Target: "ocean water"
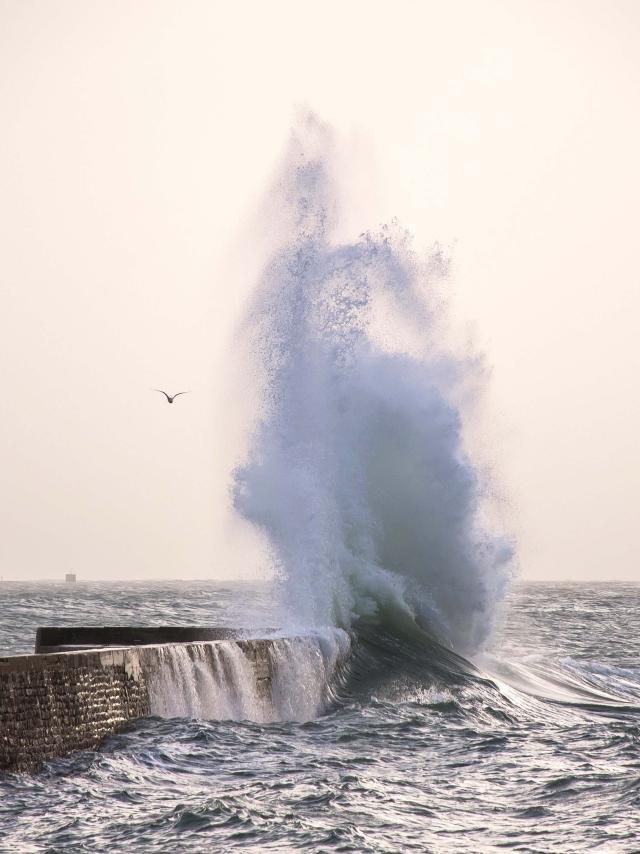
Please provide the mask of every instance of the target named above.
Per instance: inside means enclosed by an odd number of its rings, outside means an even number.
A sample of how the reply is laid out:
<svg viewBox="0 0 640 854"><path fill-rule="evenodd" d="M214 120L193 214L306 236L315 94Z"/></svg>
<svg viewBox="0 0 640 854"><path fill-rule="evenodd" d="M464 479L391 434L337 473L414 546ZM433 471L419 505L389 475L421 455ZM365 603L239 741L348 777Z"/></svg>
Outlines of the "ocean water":
<svg viewBox="0 0 640 854"><path fill-rule="evenodd" d="M510 591L488 650L467 660L422 637L371 622L353 630L351 662L338 676L325 706L307 720L269 722L158 716L130 723L94 750L49 762L38 774L0 776L0 852L289 852L478 852L508 850L535 852L640 852L640 587L633 585L521 584ZM269 587L207 583L40 585L4 584L0 590L3 653L29 652L39 624L101 622L231 624L250 614L258 626L272 610ZM296 678L289 690L302 689Z"/></svg>

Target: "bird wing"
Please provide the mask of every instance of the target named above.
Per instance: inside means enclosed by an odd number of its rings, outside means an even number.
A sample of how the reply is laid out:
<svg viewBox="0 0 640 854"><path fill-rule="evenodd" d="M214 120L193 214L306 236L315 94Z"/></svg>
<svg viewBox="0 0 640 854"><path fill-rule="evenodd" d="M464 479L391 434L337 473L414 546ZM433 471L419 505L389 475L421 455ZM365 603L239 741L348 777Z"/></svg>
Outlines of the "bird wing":
<svg viewBox="0 0 640 854"><path fill-rule="evenodd" d="M189 391L185 391L176 393L173 397L174 397L175 400L175 396L176 397L182 394L190 393L190 389Z"/></svg>
<svg viewBox="0 0 640 854"><path fill-rule="evenodd" d="M169 396L165 391L158 389L153 388L154 389L150 389L153 390L163 394L166 397L169 402L171 402L171 400Z"/></svg>

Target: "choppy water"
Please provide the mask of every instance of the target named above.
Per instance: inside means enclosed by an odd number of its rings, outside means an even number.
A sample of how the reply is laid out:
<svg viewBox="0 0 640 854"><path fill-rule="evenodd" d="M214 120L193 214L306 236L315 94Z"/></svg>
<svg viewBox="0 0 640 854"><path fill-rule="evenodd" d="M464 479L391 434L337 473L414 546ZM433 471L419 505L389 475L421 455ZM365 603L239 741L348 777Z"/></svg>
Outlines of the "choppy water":
<svg viewBox="0 0 640 854"><path fill-rule="evenodd" d="M192 852L225 851L482 852L509 849L534 852L640 852L640 587L628 585L538 585L518 586L511 594L503 626L491 652L472 665L423 638L363 625L355 639L352 664L335 685L332 702L314 720L263 724L241 721L149 718L129 725L94 751L50 762L39 775L4 775L0 780L0 852ZM246 623L248 613L258 626L269 612L269 596L265 588L196 584L39 586L6 584L0 588L2 643L5 652L29 651L39 623L95 622L164 623Z"/></svg>

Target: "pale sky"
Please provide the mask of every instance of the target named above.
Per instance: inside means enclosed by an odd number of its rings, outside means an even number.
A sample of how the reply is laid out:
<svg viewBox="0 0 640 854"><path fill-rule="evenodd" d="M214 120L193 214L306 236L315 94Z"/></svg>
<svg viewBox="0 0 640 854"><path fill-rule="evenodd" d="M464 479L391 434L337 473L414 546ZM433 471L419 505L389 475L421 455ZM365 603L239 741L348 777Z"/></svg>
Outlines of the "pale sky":
<svg viewBox="0 0 640 854"><path fill-rule="evenodd" d="M2 395L0 406L0 574L7 578L59 578L71 568L82 578L251 577L251 550L228 510L228 474L239 454L238 412L227 404L235 325L263 258L248 234L299 105L306 105L334 127L345 157L345 231L355 234L395 217L414 233L418 248L438 240L453 247L452 314L460 335L470 334L493 368L482 434L509 505L509 523L518 539L522 576L531 579L640 579L637 527L640 492L640 360L637 331L640 297L639 209L640 199L640 4L634 0L430 0L218 3L211 0L0 0L0 356ZM169 407L150 387L193 391Z"/></svg>

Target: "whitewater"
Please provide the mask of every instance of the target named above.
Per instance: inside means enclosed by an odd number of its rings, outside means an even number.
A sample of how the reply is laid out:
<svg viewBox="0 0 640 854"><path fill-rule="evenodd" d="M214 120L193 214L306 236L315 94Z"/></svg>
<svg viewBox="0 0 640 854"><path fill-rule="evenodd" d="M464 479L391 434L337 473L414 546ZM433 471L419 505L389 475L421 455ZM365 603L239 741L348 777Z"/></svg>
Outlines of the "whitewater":
<svg viewBox="0 0 640 854"><path fill-rule="evenodd" d="M490 482L475 469L465 449L460 401L472 399L482 381L475 356L457 356L444 345L442 283L448 262L440 246L420 258L408 234L395 224L362 234L355 243L337 243L332 234L340 217L330 130L308 115L295 131L265 208L275 246L261 276L240 332L248 367L244 375L257 377L259 402L248 455L235 472L234 503L238 512L264 532L274 575L282 583L282 619L299 627L336 626L349 630L360 619L414 623L461 653L479 648L490 634L494 612L513 570L513 542L482 524L482 511L490 496Z"/></svg>

